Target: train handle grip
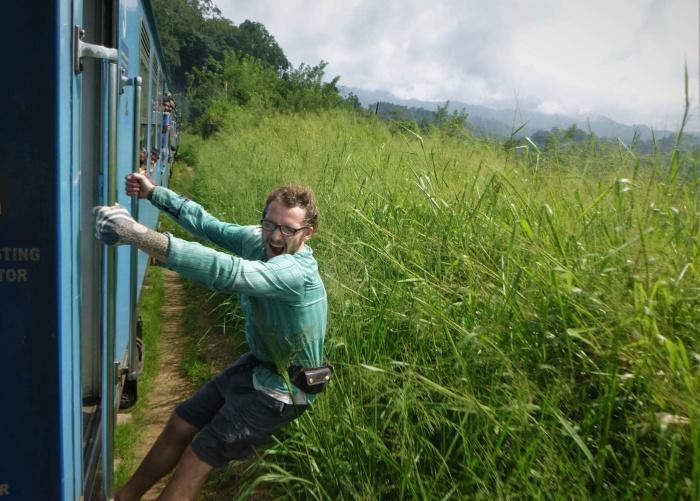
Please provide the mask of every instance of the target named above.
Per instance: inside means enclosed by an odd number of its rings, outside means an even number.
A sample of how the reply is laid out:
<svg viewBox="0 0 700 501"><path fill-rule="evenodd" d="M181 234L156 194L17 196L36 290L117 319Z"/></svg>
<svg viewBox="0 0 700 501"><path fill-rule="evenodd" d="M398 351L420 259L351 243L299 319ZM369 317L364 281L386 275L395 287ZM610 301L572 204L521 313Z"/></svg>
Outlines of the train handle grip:
<svg viewBox="0 0 700 501"><path fill-rule="evenodd" d="M116 49L89 43L83 42L86 33L83 27L75 25L73 29L73 52L74 70L77 75L83 71L82 59L87 58L101 59L110 62L116 63L118 60L118 50Z"/></svg>
<svg viewBox="0 0 700 501"><path fill-rule="evenodd" d="M138 330L137 325L138 318L137 311L138 289L138 250L135 246L131 246L130 261L130 309L131 315L129 343L128 350L128 370L127 377L131 380L137 378L141 371L142 364L137 363L139 356L137 341L136 339ZM133 154L133 160L132 172L138 173L140 168L140 115L142 88L142 79L139 75L133 78L134 96L133 121L133 134L132 138ZM131 202L131 212L134 219L139 220L139 200L138 196L133 196Z"/></svg>

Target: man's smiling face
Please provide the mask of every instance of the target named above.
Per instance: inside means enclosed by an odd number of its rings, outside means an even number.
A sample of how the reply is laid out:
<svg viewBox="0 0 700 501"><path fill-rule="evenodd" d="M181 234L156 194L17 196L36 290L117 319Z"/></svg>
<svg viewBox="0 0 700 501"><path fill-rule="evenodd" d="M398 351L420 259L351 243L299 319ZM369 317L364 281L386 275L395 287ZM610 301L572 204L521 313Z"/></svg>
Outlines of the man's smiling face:
<svg viewBox="0 0 700 501"><path fill-rule="evenodd" d="M303 249L306 241L310 238L314 231L313 227L308 227L305 221L306 215L306 210L300 207L288 207L281 203L275 200L270 203L267 208L264 215L264 220L279 225L271 231L262 228L262 236L267 259L284 254L292 254ZM294 234L288 236L283 234L281 226L295 230Z"/></svg>

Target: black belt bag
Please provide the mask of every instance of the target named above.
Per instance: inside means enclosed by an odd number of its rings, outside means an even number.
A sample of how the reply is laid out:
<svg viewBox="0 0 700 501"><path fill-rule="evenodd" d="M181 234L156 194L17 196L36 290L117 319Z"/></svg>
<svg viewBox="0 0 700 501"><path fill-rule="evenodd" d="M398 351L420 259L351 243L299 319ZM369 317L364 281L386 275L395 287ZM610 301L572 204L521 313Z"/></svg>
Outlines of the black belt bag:
<svg viewBox="0 0 700 501"><path fill-rule="evenodd" d="M315 368L306 368L299 366L290 366L287 370L290 380L295 386L304 392L310 394L316 394L322 392L332 376L333 368L330 364L326 363L323 366ZM258 365L262 365L266 367L271 371L279 374L274 364L257 359L254 355L249 354L249 363L253 366Z"/></svg>
<svg viewBox="0 0 700 501"><path fill-rule="evenodd" d="M291 381L296 387L309 394L316 394L322 392L332 376L333 368L330 364L324 364L324 366L316 368L305 368L298 366L292 366L288 368L288 373Z"/></svg>

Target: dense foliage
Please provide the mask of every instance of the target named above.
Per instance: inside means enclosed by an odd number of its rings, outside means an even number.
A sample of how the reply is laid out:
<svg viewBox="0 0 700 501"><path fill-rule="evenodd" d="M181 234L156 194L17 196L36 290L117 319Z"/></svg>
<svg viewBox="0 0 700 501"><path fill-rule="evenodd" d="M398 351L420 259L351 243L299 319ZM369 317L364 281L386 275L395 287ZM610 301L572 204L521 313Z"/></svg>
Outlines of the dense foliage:
<svg viewBox="0 0 700 501"><path fill-rule="evenodd" d="M230 106L244 105L251 107L292 111L330 109L340 106L359 107L356 97L342 98L337 85L339 77L324 81L326 63L322 61L315 65L302 64L294 69L274 38L261 23L247 20L237 26L222 16L211 0L154 0L154 10L166 62L174 88L186 105L186 121L203 135L207 136L220 128L223 115Z"/></svg>
<svg viewBox="0 0 700 501"><path fill-rule="evenodd" d="M244 478L235 464L229 471L232 496L265 483L275 496L293 499L607 498L700 498L700 183L697 158L684 155L643 157L625 149L592 142L585 148L540 152L438 131L428 136L343 110L298 114L263 112L238 107L227 111L220 132L209 140L186 135L183 146L197 173L192 195L221 219L254 224L267 190L290 179L313 185L321 199L322 231L311 240L329 293L331 312L326 352L337 368L334 382L309 413L287 430L286 438L250 464ZM239 316L237 308L228 306L228 316Z"/></svg>
<svg viewBox="0 0 700 501"><path fill-rule="evenodd" d="M338 93L337 78L324 83L324 63L292 69L263 26L250 23L251 37L271 49L256 53L232 34L240 32L205 0L175 0L167 5L189 10L200 30L164 44L179 47L180 67L195 114L197 133L184 135L180 155L194 167L193 197L223 220L255 224L267 191L280 183L292 180L313 185L321 201L322 231L311 240L329 293L331 312L326 352L337 369L333 383L310 411L287 430L285 440L269 449L242 474L234 464L228 472L233 496L244 495L264 483L274 496L293 499L608 498L700 498L700 180L697 155L675 151L671 156L639 154L633 146L601 141L574 128L549 134L539 146L533 140L504 142L481 140L469 132L466 114L441 108L423 123L397 115L381 121ZM226 311L225 323L241 314L226 295L216 311Z"/></svg>
<svg viewBox="0 0 700 501"><path fill-rule="evenodd" d="M288 112L313 111L342 107L357 107L357 102L342 97L336 85L338 76L329 82L323 82L325 63L314 66L301 65L296 69L292 69L280 74L252 56L229 52L224 55L223 61L216 61L211 57L203 68L194 70L189 76L188 95L192 108L195 129L205 137L220 129L227 112L233 106L245 106L250 109L256 108L261 111L273 109Z"/></svg>
<svg viewBox="0 0 700 501"><path fill-rule="evenodd" d="M210 58L219 61L223 60L225 54L230 51L237 51L256 58L263 64L278 71L283 71L290 67L289 62L274 38L262 24L246 20L237 27L229 20L223 17L211 0L153 0L154 13L167 67L169 71L174 88L179 91L184 90L187 80L187 74L205 65Z"/></svg>

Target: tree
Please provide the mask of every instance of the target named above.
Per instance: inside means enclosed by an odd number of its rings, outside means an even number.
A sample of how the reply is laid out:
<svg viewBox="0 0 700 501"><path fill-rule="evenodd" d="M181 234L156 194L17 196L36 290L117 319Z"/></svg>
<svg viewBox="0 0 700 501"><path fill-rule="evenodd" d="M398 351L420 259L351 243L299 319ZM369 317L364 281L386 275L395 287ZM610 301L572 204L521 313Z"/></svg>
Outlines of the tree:
<svg viewBox="0 0 700 501"><path fill-rule="evenodd" d="M568 128L566 129L563 135L564 139L567 140L577 142L582 142L588 139L588 135L585 131L578 129L577 124L573 124Z"/></svg>
<svg viewBox="0 0 700 501"><path fill-rule="evenodd" d="M206 52L201 34L203 30L204 19L199 0L153 0L153 9L160 40L164 53L164 61L174 87L180 89L184 89L186 72L192 69L194 61L198 61L202 54Z"/></svg>
<svg viewBox="0 0 700 501"><path fill-rule="evenodd" d="M233 48L237 50L251 55L259 59L265 63L280 71L286 70L290 68L290 64L286 57L274 38L261 23L246 20L238 26L236 34L238 42L238 46Z"/></svg>
<svg viewBox="0 0 700 501"><path fill-rule="evenodd" d="M247 54L255 57L280 73L291 67L286 57L274 38L261 23L245 21L236 27L230 20L222 17L220 11L211 0L153 0L154 13L164 54L165 64L168 69L173 87L178 90L184 90L187 82L187 74L192 72L194 68L201 68L207 64L208 58L223 61L225 53L233 51L241 55Z"/></svg>
<svg viewBox="0 0 700 501"><path fill-rule="evenodd" d="M468 113L463 109L460 111L454 110L451 115L448 112L449 101L446 101L444 106L438 106L437 110L434 114L434 126L447 134L447 135L455 137L461 137L467 134L467 128Z"/></svg>

